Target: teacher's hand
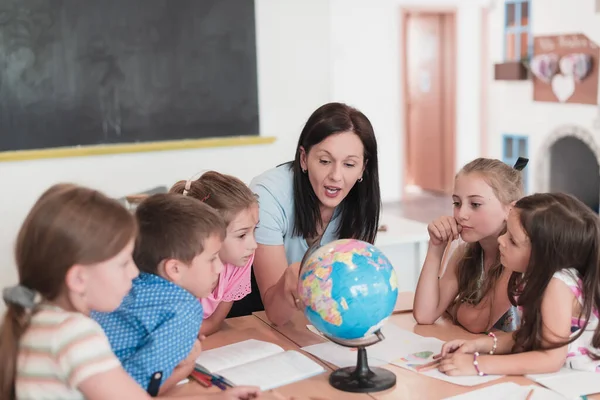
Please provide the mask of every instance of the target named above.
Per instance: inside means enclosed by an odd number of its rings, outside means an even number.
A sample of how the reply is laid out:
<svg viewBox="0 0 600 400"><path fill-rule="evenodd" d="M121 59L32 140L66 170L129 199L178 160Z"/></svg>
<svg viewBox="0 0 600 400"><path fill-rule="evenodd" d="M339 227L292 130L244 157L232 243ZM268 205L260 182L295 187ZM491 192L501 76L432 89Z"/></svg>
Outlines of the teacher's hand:
<svg viewBox="0 0 600 400"><path fill-rule="evenodd" d="M299 298L297 289L299 276L300 263L298 261L297 263L291 264L286 270L284 274L284 293L286 299L292 307L300 309L304 306Z"/></svg>

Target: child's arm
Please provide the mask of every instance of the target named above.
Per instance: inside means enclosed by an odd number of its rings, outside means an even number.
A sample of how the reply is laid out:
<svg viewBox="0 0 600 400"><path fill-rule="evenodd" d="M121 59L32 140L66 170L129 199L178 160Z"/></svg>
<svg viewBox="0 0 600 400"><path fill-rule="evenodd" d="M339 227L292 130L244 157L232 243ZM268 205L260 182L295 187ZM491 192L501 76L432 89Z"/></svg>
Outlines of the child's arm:
<svg viewBox="0 0 600 400"><path fill-rule="evenodd" d="M227 316L232 307L233 302L222 301L218 305L211 316L203 320L200 331L200 333L206 336L210 335L217 332L219 330L222 323Z"/></svg>
<svg viewBox="0 0 600 400"><path fill-rule="evenodd" d="M446 310L456 296L458 289L458 285L456 272L457 264L464 252L464 248L462 245L454 251L448 263L446 270L440 279L438 279L439 272L444 250L444 246L434 245L430 242L425 261L418 282L415 295L413 311L413 315L416 321L420 324L433 324Z"/></svg>
<svg viewBox="0 0 600 400"><path fill-rule="evenodd" d="M202 348L201 341L197 338L190 353L173 371L171 375L161 386L158 394L161 395L165 393L172 388L177 385L177 383L184 379L188 377L194 369L195 365L195 361L200 355Z"/></svg>
<svg viewBox="0 0 600 400"><path fill-rule="evenodd" d="M566 345L555 349L530 351L517 354L501 355L482 355L478 356L479 370L487 374L503 374L518 375L548 373L555 372L561 368L566 359L568 349ZM565 341L569 338L573 303L575 298L568 286L558 279L552 279L543 295L541 310L541 315L543 323L542 334L544 341L544 345ZM473 363L473 355L456 352L447 355L441 362L440 370L450 375L472 375L476 373ZM506 351L510 342L504 335L499 339L498 352Z"/></svg>

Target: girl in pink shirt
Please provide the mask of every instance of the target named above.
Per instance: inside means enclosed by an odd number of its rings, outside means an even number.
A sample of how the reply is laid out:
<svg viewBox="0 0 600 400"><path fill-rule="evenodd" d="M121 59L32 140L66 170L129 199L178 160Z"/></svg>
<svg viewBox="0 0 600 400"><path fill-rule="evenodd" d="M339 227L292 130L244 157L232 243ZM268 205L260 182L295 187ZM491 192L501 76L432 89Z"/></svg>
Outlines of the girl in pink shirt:
<svg viewBox="0 0 600 400"><path fill-rule="evenodd" d="M179 193L199 199L219 211L227 225L227 235L219 254L224 267L214 288L209 296L201 299L204 311L204 319L200 333L204 335L209 335L218 331L222 322L226 317L231 309L233 302L241 299L251 292L251 269L257 245L255 239L254 233L258 220L258 203L257 198L251 190L238 178L213 171L208 171L196 180L179 181L171 189L171 193Z"/></svg>

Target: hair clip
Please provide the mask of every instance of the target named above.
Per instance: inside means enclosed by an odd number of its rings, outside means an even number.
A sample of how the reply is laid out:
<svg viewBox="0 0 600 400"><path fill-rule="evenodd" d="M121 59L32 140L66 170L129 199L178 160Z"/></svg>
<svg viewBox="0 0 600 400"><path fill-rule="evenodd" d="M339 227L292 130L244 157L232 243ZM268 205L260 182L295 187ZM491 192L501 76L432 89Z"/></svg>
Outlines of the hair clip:
<svg viewBox="0 0 600 400"><path fill-rule="evenodd" d="M521 171L527 166L529 159L524 157L518 157L518 158L513 167L515 169L519 171Z"/></svg>
<svg viewBox="0 0 600 400"><path fill-rule="evenodd" d="M200 201L205 202L210 196L210 194L208 194Z"/></svg>
<svg viewBox="0 0 600 400"><path fill-rule="evenodd" d="M3 299L6 304L14 304L20 306L25 309L29 310L34 308L37 303L36 299L38 296L37 292L22 285L16 285L11 287L7 287L3 289Z"/></svg>
<svg viewBox="0 0 600 400"><path fill-rule="evenodd" d="M191 184L192 180L190 179L189 178L186 182L183 192L183 196L186 196L188 193L191 187Z"/></svg>

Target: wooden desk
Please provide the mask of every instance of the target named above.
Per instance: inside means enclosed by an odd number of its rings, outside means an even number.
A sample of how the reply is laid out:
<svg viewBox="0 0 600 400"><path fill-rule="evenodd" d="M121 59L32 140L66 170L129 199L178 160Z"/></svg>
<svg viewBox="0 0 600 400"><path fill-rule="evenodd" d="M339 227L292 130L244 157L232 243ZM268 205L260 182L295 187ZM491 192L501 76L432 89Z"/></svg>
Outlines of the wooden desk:
<svg viewBox="0 0 600 400"><path fill-rule="evenodd" d="M508 381L523 385L537 385L536 383L522 376L508 376L474 387L461 386L439 380L392 365L388 365L383 367L393 372L397 378L396 386L392 389L386 391L369 394L379 400L405 399L410 400L431 400L440 399L468 392L478 388ZM472 339L479 336L468 332L444 318L440 318L433 325L418 325L409 311L392 315L389 322L407 330L426 337L434 337L446 341L454 339ZM258 318L286 337L300 347L321 343L325 341L322 337L311 332L306 327L308 322L302 313L298 311L293 316L290 322L282 326L274 326L268 321L265 312L258 312L253 314ZM588 396L589 399L600 400L600 395ZM403 296L405 302L409 296ZM333 370L337 368L330 365Z"/></svg>
<svg viewBox="0 0 600 400"><path fill-rule="evenodd" d="M295 344L276 331L272 329L254 316L244 316L244 317L226 319L220 331L210 336L203 341L203 349L207 350L249 339L253 339L271 342L287 350L299 350ZM287 396L294 396L294 399L319 400L350 399L372 399L368 394L354 394L338 391L329 384L328 380L331 369L318 359L307 353L302 352L326 368L326 372L314 377L275 389L277 392ZM194 382L190 382L172 389L169 394L178 395L197 395L219 390L215 388L207 389Z"/></svg>

